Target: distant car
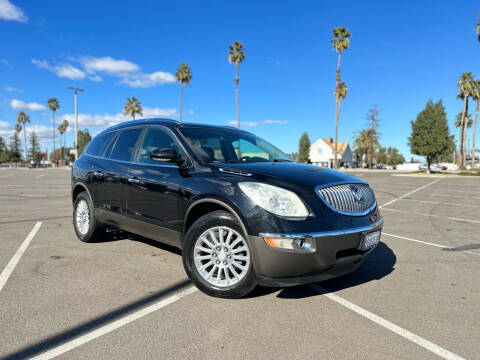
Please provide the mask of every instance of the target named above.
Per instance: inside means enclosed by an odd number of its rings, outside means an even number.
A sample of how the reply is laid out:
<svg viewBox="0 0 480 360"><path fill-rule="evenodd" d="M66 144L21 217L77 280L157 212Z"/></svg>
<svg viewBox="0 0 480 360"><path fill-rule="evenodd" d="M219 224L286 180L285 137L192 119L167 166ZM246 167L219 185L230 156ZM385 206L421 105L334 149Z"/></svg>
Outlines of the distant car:
<svg viewBox="0 0 480 360"><path fill-rule="evenodd" d="M72 177L73 225L78 238L85 242L101 241L109 225L182 248L184 270L195 285L209 295L228 298L242 297L250 292L258 283L269 286L290 286L329 279L355 271L379 242L383 221L373 192L367 183L348 174L312 165L294 163L280 150L252 134L235 128L181 123L167 120L152 119L121 123L104 131L94 138L73 166Z"/></svg>
<svg viewBox="0 0 480 360"><path fill-rule="evenodd" d="M448 168L447 166L439 164L431 164L430 166L430 170L433 172L439 172L447 170ZM428 167L427 163L424 163L419 166L419 168L420 170L425 171L429 168Z"/></svg>

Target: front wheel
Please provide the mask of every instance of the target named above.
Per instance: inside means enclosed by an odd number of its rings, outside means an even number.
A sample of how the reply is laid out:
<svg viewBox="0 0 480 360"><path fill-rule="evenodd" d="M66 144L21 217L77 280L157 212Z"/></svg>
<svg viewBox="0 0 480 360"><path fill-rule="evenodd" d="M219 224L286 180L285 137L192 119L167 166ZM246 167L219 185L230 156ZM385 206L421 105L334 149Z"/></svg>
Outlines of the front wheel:
<svg viewBox="0 0 480 360"><path fill-rule="evenodd" d="M93 205L89 196L86 192L82 192L77 197L74 204L73 219L74 226L77 237L84 242L95 242L104 238L106 229L104 225L95 219L93 211Z"/></svg>
<svg viewBox="0 0 480 360"><path fill-rule="evenodd" d="M243 232L237 221L230 213L223 211L215 211L200 218L192 225L185 237L182 257L185 270L192 282L203 292L212 296L226 298L239 298L248 294L257 284L256 274L253 269L251 250Z"/></svg>

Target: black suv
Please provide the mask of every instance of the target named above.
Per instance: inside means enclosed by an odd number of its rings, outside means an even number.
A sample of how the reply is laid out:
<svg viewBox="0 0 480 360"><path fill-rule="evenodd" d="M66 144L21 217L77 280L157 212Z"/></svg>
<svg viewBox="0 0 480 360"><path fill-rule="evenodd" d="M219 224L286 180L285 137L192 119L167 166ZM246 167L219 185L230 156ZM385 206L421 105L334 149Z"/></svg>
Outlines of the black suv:
<svg viewBox="0 0 480 360"><path fill-rule="evenodd" d="M107 227L113 227L170 244L181 248L185 271L197 287L209 295L234 298L248 294L258 283L269 286L288 286L329 279L352 272L362 263L366 256L379 242L383 219L379 212L373 191L365 182L347 174L321 167L296 163L274 146L248 132L229 127L188 124L162 119L147 119L124 123L111 127L97 135L74 164L72 174L73 223L78 238L86 243L103 239Z"/></svg>

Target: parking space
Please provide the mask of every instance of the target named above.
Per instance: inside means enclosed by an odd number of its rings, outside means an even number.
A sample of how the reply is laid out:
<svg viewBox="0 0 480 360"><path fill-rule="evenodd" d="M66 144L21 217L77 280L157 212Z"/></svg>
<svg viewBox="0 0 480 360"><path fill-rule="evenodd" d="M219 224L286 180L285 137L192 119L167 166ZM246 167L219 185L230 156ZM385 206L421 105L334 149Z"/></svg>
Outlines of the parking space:
<svg viewBox="0 0 480 360"><path fill-rule="evenodd" d="M258 287L247 299L225 300L208 297L191 286L184 272L179 251L151 240L116 231L109 233L102 243L86 244L76 240L71 221L70 172L60 169L38 170L6 169L0 172L0 275L4 271L38 221L41 225L0 291L0 359L22 359L40 355L43 360L55 357L67 359L195 358L268 359L286 358L299 359L319 358L418 359L474 359L480 356L480 180L466 177L444 178L396 176L389 172L353 172L373 186L385 220L383 240L362 266L353 274L318 284L283 289Z"/></svg>

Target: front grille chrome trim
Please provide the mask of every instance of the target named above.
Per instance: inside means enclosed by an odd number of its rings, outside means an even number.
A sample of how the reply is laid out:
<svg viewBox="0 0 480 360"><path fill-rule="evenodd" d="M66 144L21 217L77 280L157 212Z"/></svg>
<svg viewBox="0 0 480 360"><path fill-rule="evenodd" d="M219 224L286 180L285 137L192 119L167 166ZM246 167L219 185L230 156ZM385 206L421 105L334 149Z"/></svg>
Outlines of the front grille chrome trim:
<svg viewBox="0 0 480 360"><path fill-rule="evenodd" d="M354 216L363 216L369 214L377 205L376 199L373 191L366 182L340 182L321 185L315 187L315 192L331 210L343 215ZM354 193L351 188L353 186L358 188L358 192L364 200L360 202L356 201L355 202Z"/></svg>

